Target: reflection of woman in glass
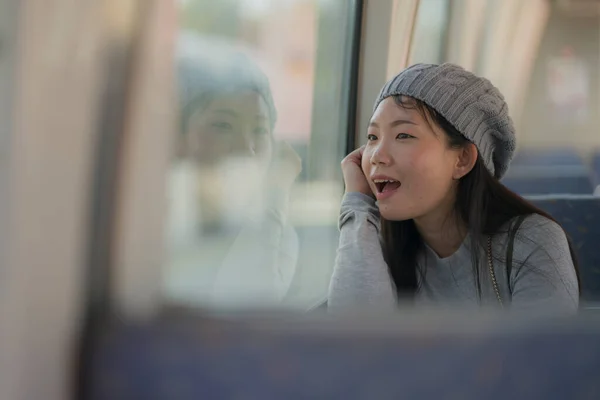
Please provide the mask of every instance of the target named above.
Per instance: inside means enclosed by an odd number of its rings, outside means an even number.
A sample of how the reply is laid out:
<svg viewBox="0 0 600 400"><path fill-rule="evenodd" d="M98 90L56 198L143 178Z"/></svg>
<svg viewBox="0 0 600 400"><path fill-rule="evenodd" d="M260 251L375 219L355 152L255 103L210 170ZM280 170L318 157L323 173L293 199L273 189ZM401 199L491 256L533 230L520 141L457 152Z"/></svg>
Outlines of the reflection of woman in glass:
<svg viewBox="0 0 600 400"><path fill-rule="evenodd" d="M287 207L291 188L301 169L301 160L288 144L275 142L273 136L276 114L268 79L248 58L238 53L224 51L216 57L207 54L206 60L182 57L179 61L180 94L182 99L182 135L180 139L179 154L183 159L192 160L197 176L199 207L205 221L203 230L212 236L224 234L221 228L224 224L234 227L225 233L235 236L225 255L218 261L219 267L213 279L212 298L217 305L230 304L267 303L280 300L285 296L294 274L298 251L298 240L295 231L286 221ZM237 216L229 205L235 205L244 212Z"/></svg>

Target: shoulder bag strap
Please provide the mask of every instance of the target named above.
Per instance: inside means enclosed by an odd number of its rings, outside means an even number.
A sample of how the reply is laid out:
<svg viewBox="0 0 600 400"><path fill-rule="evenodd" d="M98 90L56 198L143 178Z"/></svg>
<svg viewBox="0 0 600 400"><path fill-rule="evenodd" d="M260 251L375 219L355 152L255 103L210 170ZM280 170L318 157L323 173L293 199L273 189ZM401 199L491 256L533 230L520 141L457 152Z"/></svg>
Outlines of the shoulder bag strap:
<svg viewBox="0 0 600 400"><path fill-rule="evenodd" d="M507 271L506 269L507 282L509 290L512 295L511 280L511 276L513 259L514 243L515 237L518 230L526 217L526 215L522 215L517 218L515 223L511 229L509 233L506 260L506 265Z"/></svg>

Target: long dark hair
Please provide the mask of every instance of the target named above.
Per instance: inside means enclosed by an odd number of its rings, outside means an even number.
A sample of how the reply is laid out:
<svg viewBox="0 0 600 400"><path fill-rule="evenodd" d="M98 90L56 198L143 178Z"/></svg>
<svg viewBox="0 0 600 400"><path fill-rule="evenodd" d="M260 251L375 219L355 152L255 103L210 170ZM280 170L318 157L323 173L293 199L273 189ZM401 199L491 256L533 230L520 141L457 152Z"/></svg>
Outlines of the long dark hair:
<svg viewBox="0 0 600 400"><path fill-rule="evenodd" d="M507 188L494 177L485 166L482 159L478 157L473 169L459 180L454 211L455 216L467 226L470 235L473 272L478 292L481 296L481 270L482 266L479 249L484 249L488 235L508 232L507 224L518 216L537 214L556 222L554 218ZM418 256L424 249L424 244L413 220L397 221L389 221L382 218L382 238L383 252L400 299L411 299L418 289L419 282L424 278L424 272L418 264ZM427 122L437 124L447 135L449 146L453 148L462 148L471 142L440 114L426 104L414 98L394 96L396 104L407 109L413 109L419 112ZM570 251L580 287L577 258L571 242L567 237Z"/></svg>

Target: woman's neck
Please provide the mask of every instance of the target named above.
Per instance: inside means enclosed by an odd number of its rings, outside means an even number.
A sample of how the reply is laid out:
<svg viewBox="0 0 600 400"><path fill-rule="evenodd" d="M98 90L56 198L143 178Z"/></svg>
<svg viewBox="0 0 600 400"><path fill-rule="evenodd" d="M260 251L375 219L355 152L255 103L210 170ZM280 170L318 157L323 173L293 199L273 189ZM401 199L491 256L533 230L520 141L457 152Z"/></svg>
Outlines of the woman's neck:
<svg viewBox="0 0 600 400"><path fill-rule="evenodd" d="M418 231L425 243L441 258L445 258L450 256L458 250L463 242L468 232L466 227L454 213L444 213L440 215L429 215L414 219L414 221Z"/></svg>

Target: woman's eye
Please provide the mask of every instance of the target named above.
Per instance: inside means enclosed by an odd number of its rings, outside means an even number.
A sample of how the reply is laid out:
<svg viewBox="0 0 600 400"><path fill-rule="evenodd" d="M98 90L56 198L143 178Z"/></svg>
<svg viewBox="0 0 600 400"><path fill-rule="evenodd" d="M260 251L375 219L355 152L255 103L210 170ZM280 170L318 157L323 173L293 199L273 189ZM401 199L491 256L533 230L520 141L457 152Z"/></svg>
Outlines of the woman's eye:
<svg viewBox="0 0 600 400"><path fill-rule="evenodd" d="M398 133L397 139L407 139L414 138L414 136L404 133L400 133L399 135Z"/></svg>
<svg viewBox="0 0 600 400"><path fill-rule="evenodd" d="M370 141L372 141L377 140L377 136L373 134L368 134L367 136L367 140Z"/></svg>
<svg viewBox="0 0 600 400"><path fill-rule="evenodd" d="M254 133L257 135L268 135L268 133L269 133L267 129L263 127L259 127L254 130Z"/></svg>

